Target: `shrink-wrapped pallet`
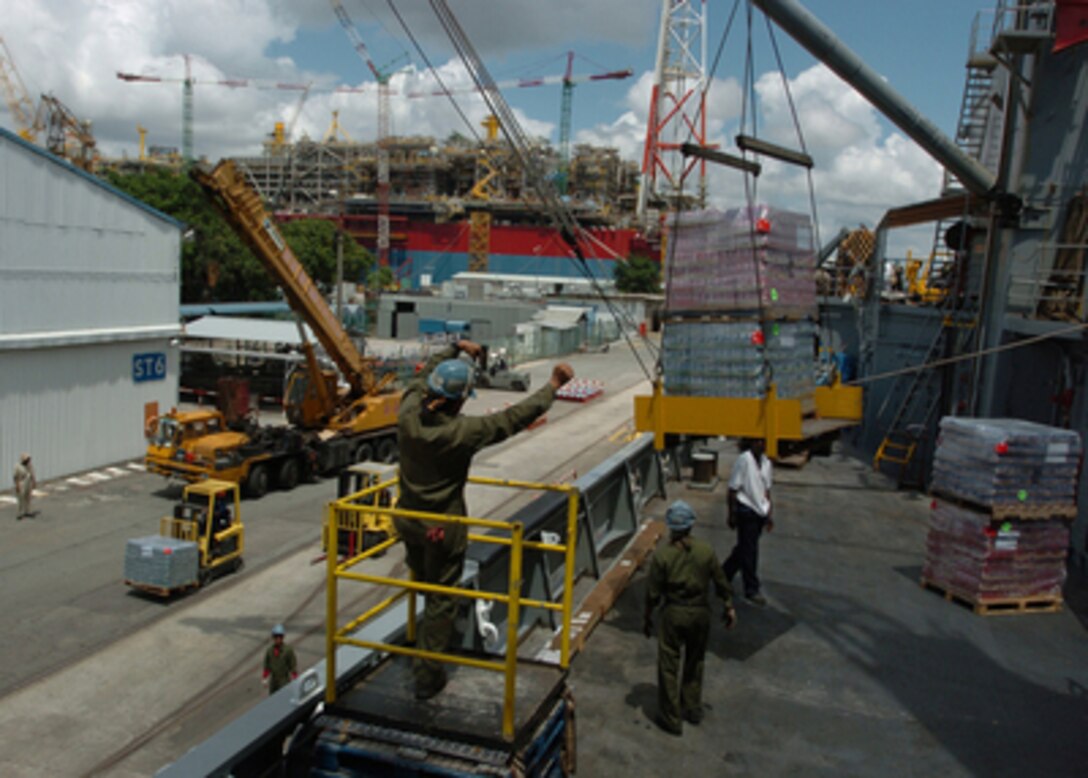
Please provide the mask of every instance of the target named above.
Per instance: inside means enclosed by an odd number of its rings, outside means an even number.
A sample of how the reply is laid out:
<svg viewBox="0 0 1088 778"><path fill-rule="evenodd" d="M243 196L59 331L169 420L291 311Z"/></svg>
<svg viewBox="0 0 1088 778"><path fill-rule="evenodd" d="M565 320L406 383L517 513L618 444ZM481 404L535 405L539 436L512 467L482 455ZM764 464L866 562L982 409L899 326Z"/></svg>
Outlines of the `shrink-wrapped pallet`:
<svg viewBox="0 0 1088 778"><path fill-rule="evenodd" d="M814 387L814 359L815 325L810 322L772 322L763 327L757 322L691 321L670 321L665 324L662 342L662 355L666 393L672 395L753 398L762 397L774 381L779 397L792 398L810 395Z"/></svg>
<svg viewBox="0 0 1088 778"><path fill-rule="evenodd" d="M809 317L816 313L815 258L811 221L806 215L760 205L750 209L734 209L726 212L706 211L681 213L670 238L674 243L668 253L666 304L669 313L725 313L761 317L768 319Z"/></svg>
<svg viewBox="0 0 1088 778"><path fill-rule="evenodd" d="M935 492L968 501L984 508L1011 510L1069 509L1075 503L1078 467L1081 451L1080 435L1076 432L1017 419L980 419L945 417L940 421L940 432L933 467L932 487Z"/></svg>
<svg viewBox="0 0 1088 778"><path fill-rule="evenodd" d="M199 549L196 543L157 535L128 540L126 547L124 569L125 579L135 585L169 591L197 584L199 564Z"/></svg>
<svg viewBox="0 0 1088 778"><path fill-rule="evenodd" d="M990 515L936 499L930 515L923 579L928 583L977 603L984 603L988 600L1012 600L1030 598L1059 598L1066 573L1065 561L1069 539L1069 524L1060 520L1022 520L994 521Z"/></svg>

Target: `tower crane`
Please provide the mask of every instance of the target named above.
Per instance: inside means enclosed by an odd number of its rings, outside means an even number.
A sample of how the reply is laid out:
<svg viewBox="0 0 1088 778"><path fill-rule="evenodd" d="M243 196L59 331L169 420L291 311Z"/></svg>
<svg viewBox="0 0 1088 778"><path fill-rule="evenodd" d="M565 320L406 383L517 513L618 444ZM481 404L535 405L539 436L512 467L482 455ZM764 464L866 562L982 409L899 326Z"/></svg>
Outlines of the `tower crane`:
<svg viewBox="0 0 1088 778"><path fill-rule="evenodd" d="M38 143L40 135L45 132L46 149L53 154L66 159L84 170L91 170L94 163L96 142L92 133L90 122L78 119L64 103L51 94L42 94L36 109L28 93L4 40L0 36L0 85L3 89L6 102L15 122L18 135L31 143Z"/></svg>
<svg viewBox="0 0 1088 778"><path fill-rule="evenodd" d="M607 72L575 78L572 74L575 52L567 51L567 66L563 77L559 132L559 168L558 183L560 195L566 195L569 178L570 150L570 139L572 120L573 92L575 84L586 81L620 80L632 77L633 71L629 69Z"/></svg>
<svg viewBox="0 0 1088 778"><path fill-rule="evenodd" d="M0 85L3 89L5 101L16 125L16 132L25 140L34 142L39 131L35 126L36 109L15 66L14 61L2 36L0 36Z"/></svg>
<svg viewBox="0 0 1088 778"><path fill-rule="evenodd" d="M341 86L326 90L319 90L310 83L293 83L251 78L227 77L219 79L199 80L191 74L191 55L184 53L185 71L184 77L161 76L149 74L137 74L118 71L116 75L118 79L130 83L181 83L183 90L182 134L182 155L187 165L193 159L193 117L194 87L198 84L225 87L233 89L244 88L301 92L302 94L296 106L292 123L296 120L307 95L313 91L326 91L334 93L360 93L368 90L353 87Z"/></svg>
<svg viewBox="0 0 1088 778"><path fill-rule="evenodd" d="M389 81L392 73L389 68L379 68L373 61L368 50L357 29L340 0L330 0L339 22L350 39L355 50L371 72L378 84L377 139L377 179L376 196L378 208L378 221L377 249L379 265L384 267L389 265L389 239L390 235L389 218L390 211L389 156L387 141L389 134Z"/></svg>

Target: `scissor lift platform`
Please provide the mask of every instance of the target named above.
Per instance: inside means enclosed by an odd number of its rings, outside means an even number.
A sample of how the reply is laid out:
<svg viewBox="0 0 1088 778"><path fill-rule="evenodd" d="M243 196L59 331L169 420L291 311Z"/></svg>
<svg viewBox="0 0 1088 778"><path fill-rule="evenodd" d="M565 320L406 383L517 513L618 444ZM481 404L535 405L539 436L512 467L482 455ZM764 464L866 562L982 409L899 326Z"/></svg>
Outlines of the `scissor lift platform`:
<svg viewBox="0 0 1088 778"><path fill-rule="evenodd" d="M481 766L488 775L505 775L508 768L536 766L525 775L566 775L559 763L574 756L562 752L573 747L570 698L565 685L566 671L554 665L528 660L518 662L513 742L504 739L502 731L503 675L470 666L446 666L450 681L442 692L427 701L415 700L410 658L390 656L328 707L317 724L324 732L318 741L317 775L336 776L383 774L443 775L475 775Z"/></svg>

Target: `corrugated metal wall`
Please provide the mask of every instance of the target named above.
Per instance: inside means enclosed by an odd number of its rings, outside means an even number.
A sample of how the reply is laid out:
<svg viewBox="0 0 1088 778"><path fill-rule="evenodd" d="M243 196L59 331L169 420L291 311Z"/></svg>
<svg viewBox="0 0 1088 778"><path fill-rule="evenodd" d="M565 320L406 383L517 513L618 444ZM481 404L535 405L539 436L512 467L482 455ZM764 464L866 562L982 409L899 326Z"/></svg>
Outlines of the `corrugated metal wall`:
<svg viewBox="0 0 1088 778"><path fill-rule="evenodd" d="M143 405L154 401L167 408L177 397L177 355L169 340L178 333L181 225L0 129L0 474L8 477L21 450L33 453L39 480L84 470L142 454ZM133 358L139 354L164 356L165 368L151 380L138 382Z"/></svg>
<svg viewBox="0 0 1088 778"><path fill-rule="evenodd" d="M143 432L145 402L157 402L163 412L176 403L178 376L177 350L165 340L0 351L0 459L5 489L10 487L10 473L21 451L31 452L39 481L129 459L142 458L145 447ZM137 383L132 378L132 355L140 353L166 353L168 367L164 379Z"/></svg>

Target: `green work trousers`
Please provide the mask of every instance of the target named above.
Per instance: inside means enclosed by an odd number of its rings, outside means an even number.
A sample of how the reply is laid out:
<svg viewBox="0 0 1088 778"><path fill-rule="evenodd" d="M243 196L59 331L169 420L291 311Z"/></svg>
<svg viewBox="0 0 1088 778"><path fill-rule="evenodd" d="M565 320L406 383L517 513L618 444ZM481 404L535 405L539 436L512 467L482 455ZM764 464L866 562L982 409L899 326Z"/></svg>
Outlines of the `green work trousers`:
<svg viewBox="0 0 1088 778"><path fill-rule="evenodd" d="M707 605L692 606L666 605L663 611L659 638L658 671L658 700L659 714L665 727L679 729L682 725L681 713L701 712L702 680L705 654L708 642L710 615ZM683 655L682 675L678 681L682 651Z"/></svg>
<svg viewBox="0 0 1088 778"><path fill-rule="evenodd" d="M462 573L466 546L447 535L445 542L435 543L422 538L420 522L411 522L415 527L403 527L402 538L405 542L407 563L417 581L451 587L459 583ZM425 605L422 618L417 623L417 648L436 653L447 653L452 641L459 598L429 593L425 597ZM417 658L412 665L417 690L433 689L444 684L446 674L443 663ZM398 521L398 530L410 522Z"/></svg>

